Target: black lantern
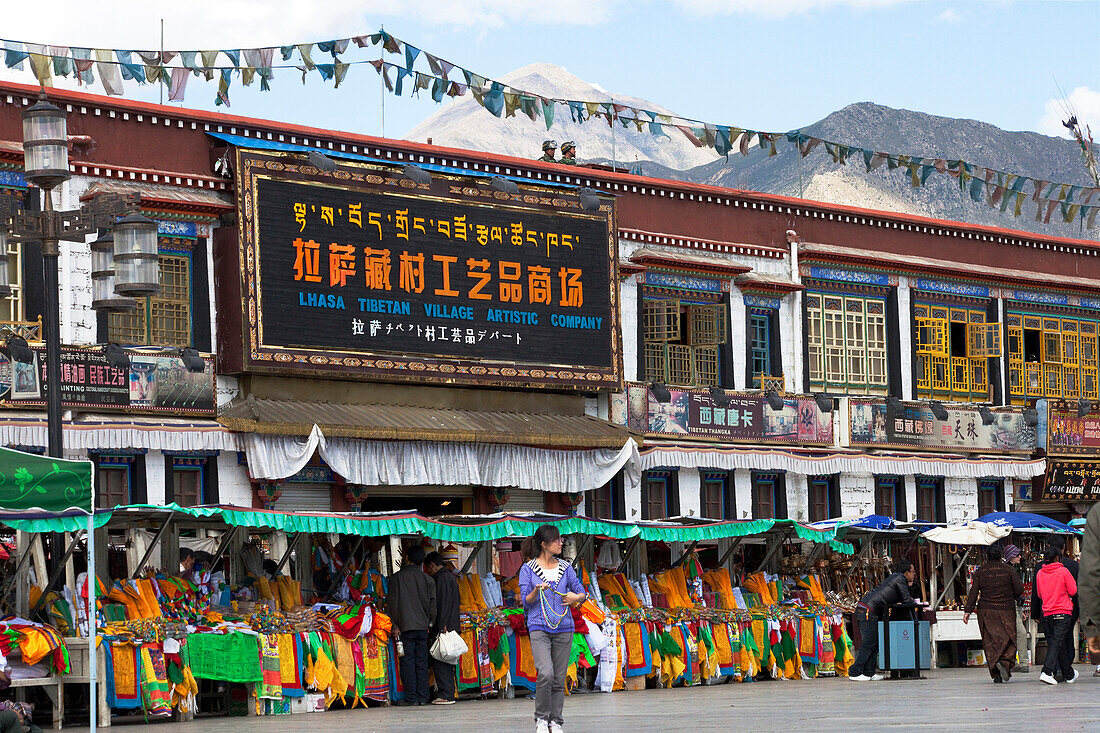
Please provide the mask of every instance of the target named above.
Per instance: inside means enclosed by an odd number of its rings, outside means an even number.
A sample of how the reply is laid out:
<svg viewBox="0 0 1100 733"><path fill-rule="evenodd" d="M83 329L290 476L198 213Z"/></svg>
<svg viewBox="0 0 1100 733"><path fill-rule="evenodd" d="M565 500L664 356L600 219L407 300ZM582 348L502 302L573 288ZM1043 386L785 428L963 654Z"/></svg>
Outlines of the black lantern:
<svg viewBox="0 0 1100 733"><path fill-rule="evenodd" d="M67 126L65 112L48 101L43 92L35 104L23 112L24 179L48 191L69 178Z"/></svg>
<svg viewBox="0 0 1100 733"><path fill-rule="evenodd" d="M10 276L8 254L8 232L4 229L0 227L0 298L6 298L11 296L12 290L10 280Z"/></svg>
<svg viewBox="0 0 1100 733"><path fill-rule="evenodd" d="M160 291L158 272L157 223L139 213L131 213L116 223L113 229L114 277L114 290L116 294L127 297L138 298L156 296Z"/></svg>

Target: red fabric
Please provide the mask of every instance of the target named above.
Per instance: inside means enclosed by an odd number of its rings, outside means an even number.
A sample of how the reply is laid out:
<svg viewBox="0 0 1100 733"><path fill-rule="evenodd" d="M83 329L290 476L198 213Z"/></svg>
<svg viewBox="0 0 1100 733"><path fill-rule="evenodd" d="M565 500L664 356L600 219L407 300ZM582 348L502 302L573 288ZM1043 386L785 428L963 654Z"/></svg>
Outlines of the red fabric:
<svg viewBox="0 0 1100 733"><path fill-rule="evenodd" d="M525 635L529 633L527 627L525 614L508 614L506 617L514 632L516 633Z"/></svg>
<svg viewBox="0 0 1100 733"><path fill-rule="evenodd" d="M587 634L589 631L586 620L583 616L578 606L572 606L570 608L574 624L574 629L575 633Z"/></svg>
<svg viewBox="0 0 1100 733"><path fill-rule="evenodd" d="M1046 563L1038 571L1036 581L1039 596L1042 601L1044 615L1063 614L1070 614L1073 610L1072 596L1077 594L1077 585L1072 575L1060 562Z"/></svg>
<svg viewBox="0 0 1100 733"><path fill-rule="evenodd" d="M488 649L494 649L498 647L505 632L504 626L494 625L487 628L485 634Z"/></svg>

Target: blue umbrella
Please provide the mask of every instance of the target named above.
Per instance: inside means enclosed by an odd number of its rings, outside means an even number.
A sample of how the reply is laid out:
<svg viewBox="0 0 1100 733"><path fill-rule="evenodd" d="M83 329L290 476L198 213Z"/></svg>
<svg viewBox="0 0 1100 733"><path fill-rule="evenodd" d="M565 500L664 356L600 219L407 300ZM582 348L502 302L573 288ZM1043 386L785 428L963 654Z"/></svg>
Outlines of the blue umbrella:
<svg viewBox="0 0 1100 733"><path fill-rule="evenodd" d="M1074 534L1078 531L1066 524L1042 515L1026 512L993 512L980 517L978 521L986 522L999 526L1007 526L1017 531Z"/></svg>

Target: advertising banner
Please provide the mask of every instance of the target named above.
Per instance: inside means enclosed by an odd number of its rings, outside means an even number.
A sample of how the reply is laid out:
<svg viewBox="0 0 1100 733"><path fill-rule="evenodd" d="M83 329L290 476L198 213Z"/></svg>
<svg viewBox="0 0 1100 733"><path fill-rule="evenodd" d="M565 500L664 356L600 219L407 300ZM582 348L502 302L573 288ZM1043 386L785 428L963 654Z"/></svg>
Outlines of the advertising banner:
<svg viewBox="0 0 1100 733"><path fill-rule="evenodd" d="M671 398L667 403L657 402L646 384L628 384L625 393L612 398L612 420L639 432L662 436L711 440L723 442L766 442L815 445L831 445L833 441L832 415L821 411L813 398L800 396L785 397L783 410L772 411L762 395L729 392L719 398L704 390L669 390Z"/></svg>
<svg viewBox="0 0 1100 733"><path fill-rule="evenodd" d="M991 425L984 425L977 406L944 405L949 419L941 421L936 419L927 402L901 402L896 410L881 398L852 398L850 406L850 445L855 446L912 448L969 452L1031 453L1035 449L1037 432L1035 427L1027 425L1021 408L991 408L995 419Z"/></svg>
<svg viewBox="0 0 1100 733"><path fill-rule="evenodd" d="M1049 405L1049 415L1047 423L1047 455L1100 455L1100 413L1090 413L1078 418L1076 404L1069 405L1052 401Z"/></svg>
<svg viewBox="0 0 1100 733"><path fill-rule="evenodd" d="M1043 500L1078 501L1100 501L1100 463L1086 462L1067 462L1050 460L1048 464L1043 493Z"/></svg>
<svg viewBox="0 0 1100 733"><path fill-rule="evenodd" d="M201 373L190 373L178 357L132 353L128 370L110 366L101 350L63 349L61 353L61 382L62 406L68 408L113 409L154 413L167 412L182 414L204 415L215 414L214 372L212 359L206 359L206 370ZM12 361L0 354L0 399L6 406L17 407L44 406L49 386L46 380L46 353L44 347L32 347L33 361L29 364Z"/></svg>
<svg viewBox="0 0 1100 733"><path fill-rule="evenodd" d="M592 212L582 209L574 192L554 190L509 194L493 189L487 181L434 174L432 182L415 184L395 170L341 162L338 171L321 171L268 155L241 152L243 240L248 369L258 371L336 372L390 379L527 386L582 387L589 390L620 386L621 350L618 323L617 247L611 202Z"/></svg>

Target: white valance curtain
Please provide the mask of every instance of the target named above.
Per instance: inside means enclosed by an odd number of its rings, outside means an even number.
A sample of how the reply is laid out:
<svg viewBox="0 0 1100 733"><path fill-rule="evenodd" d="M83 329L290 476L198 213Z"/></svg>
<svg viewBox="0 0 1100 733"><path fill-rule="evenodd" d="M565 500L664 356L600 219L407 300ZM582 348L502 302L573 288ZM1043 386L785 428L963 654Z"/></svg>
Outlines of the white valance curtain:
<svg viewBox="0 0 1100 733"><path fill-rule="evenodd" d="M365 485L464 485L510 487L560 493L577 493L605 486L624 466L628 486L635 487L640 481L638 450L634 440L627 440L622 449L555 450L508 444L463 443L423 441L376 441L348 438L326 438L316 424L307 439L249 433L245 441L250 475L256 479L276 480L290 477L302 469L316 450L333 471L350 483Z"/></svg>
<svg viewBox="0 0 1100 733"><path fill-rule="evenodd" d="M992 477L1024 480L1045 473L1046 460L1017 460L982 457L969 458L952 456L858 454L826 453L819 455L804 455L782 450L764 450L671 446L654 446L640 454L640 470L662 467L705 468L724 470L747 469L787 472L806 475L825 475L837 473L850 473L942 476L952 478L981 478Z"/></svg>
<svg viewBox="0 0 1100 733"><path fill-rule="evenodd" d="M89 415L84 415L78 420L65 422L63 426L64 448L67 452L103 451L120 448L171 451L241 451L239 435L213 421L160 418ZM0 445L45 447L48 443L46 418L38 414L14 413L0 416Z"/></svg>

